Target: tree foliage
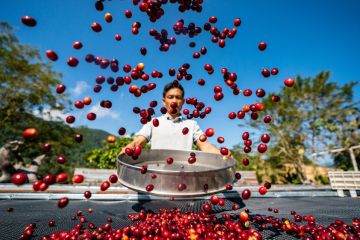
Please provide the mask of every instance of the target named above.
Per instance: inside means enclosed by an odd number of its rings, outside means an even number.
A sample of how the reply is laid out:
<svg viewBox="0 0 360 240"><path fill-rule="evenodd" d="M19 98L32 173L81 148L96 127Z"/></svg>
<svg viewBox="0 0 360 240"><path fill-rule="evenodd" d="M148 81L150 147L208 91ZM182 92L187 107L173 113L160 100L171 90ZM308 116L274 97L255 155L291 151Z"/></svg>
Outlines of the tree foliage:
<svg viewBox="0 0 360 240"><path fill-rule="evenodd" d="M12 27L3 21L0 25L0 94L2 101L0 107L1 119L2 119L0 127L9 123L15 123L23 118L23 113L31 113L35 110L42 112L45 107L58 110L63 110L68 102L65 102L66 95L59 95L55 96L54 91L54 87L60 83L61 74L53 71L50 64L41 62L41 57L38 50L32 48L32 47L20 44L18 40L12 31Z"/></svg>
<svg viewBox="0 0 360 240"><path fill-rule="evenodd" d="M22 153L25 163L33 158L42 154L42 144L47 142L52 144L52 150L49 154L49 159L40 168L40 176L49 172L56 173L63 171L67 171L70 167L70 163L60 166L56 162L55 157L59 155L70 155L73 144L72 137L74 133L73 129L61 122L51 121L46 121L33 115L34 111L42 113L44 109L57 110L63 110L69 103L66 99L67 95L56 95L53 90L60 82L61 74L53 71L51 65L43 62L38 50L20 43L14 34L11 26L3 22L0 25L0 97L1 101L0 108L0 144L2 145L11 140L18 139L26 142ZM22 131L28 127L33 127L39 130L39 136L35 139L31 141L27 140L21 138Z"/></svg>
<svg viewBox="0 0 360 240"><path fill-rule="evenodd" d="M268 153L271 160L276 162L278 166L288 163L293 164L298 172L297 177L300 182L306 181L306 177L303 171L302 166L311 160L311 154L329 148L336 146L347 146L350 142L350 138L351 132L359 129L359 103L353 101L353 89L357 82L350 82L340 86L336 82L329 82L330 72L321 72L313 78L307 78L297 77L293 88L282 87L280 94L270 93L263 101L266 114L270 114L273 118L272 123L267 126L272 136L271 143L271 147ZM264 125L258 121L252 121L249 125L265 131ZM276 103L271 100L273 95L279 96L281 101Z"/></svg>

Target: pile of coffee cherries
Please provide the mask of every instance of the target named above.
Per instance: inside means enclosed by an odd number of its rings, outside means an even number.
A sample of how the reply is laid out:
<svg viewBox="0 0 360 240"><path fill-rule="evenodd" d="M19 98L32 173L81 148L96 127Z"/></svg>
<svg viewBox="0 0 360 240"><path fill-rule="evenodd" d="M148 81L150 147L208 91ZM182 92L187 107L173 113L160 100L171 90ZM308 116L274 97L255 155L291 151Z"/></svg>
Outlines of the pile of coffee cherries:
<svg viewBox="0 0 360 240"><path fill-rule="evenodd" d="M150 210L142 210L138 213L134 214L128 214L128 219L136 223L122 228L113 228L111 225L113 221L112 217L107 217L105 224L97 226L92 222L90 217L84 215L84 213L79 209L71 219L79 222L69 231L58 231L42 237L43 240L66 239L124 239L159 240L172 239L176 240L185 239L229 239L260 240L267 236L262 235L265 230L270 234L282 235L285 234L289 236L305 240L324 239L348 239L355 240L360 238L360 218L354 218L350 226L341 220L337 220L327 226L316 224L316 219L313 215L302 216L293 211L290 212L294 219L252 214L247 208L243 211L235 211L228 213L224 213L219 216L214 215L211 204L220 203L219 199L214 197L210 199L210 203L204 203L200 212L196 213L188 211L183 213L180 209L160 209L157 213ZM32 238L37 225L33 223L26 226L19 239L23 240ZM48 222L49 227L53 227L57 224L53 219ZM268 209L276 214L279 213L278 209ZM86 211L90 214L94 211L91 208ZM8 212L13 211L9 207Z"/></svg>

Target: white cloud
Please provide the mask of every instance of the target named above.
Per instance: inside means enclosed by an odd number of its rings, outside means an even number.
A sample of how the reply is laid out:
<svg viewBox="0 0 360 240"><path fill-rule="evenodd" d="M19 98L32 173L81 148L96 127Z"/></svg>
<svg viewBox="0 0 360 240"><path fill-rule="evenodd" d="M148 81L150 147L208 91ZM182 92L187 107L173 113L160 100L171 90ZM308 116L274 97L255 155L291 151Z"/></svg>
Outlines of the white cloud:
<svg viewBox="0 0 360 240"><path fill-rule="evenodd" d="M46 108L48 109L44 109L41 113L39 110L34 110L33 113L34 115L42 118L47 121L64 121L65 117L66 119L67 114L62 111L58 110L53 110Z"/></svg>
<svg viewBox="0 0 360 240"><path fill-rule="evenodd" d="M99 118L110 117L114 119L118 119L120 114L119 113L115 111L111 111L110 109L102 108L99 104L101 103L96 103L98 104L93 105L90 110L89 112L93 112L96 113L97 118Z"/></svg>
<svg viewBox="0 0 360 240"><path fill-rule="evenodd" d="M90 88L90 86L87 82L83 81L78 81L77 83L76 81L76 85L75 88L72 88L71 91L72 92L76 95L79 95L86 91L86 90Z"/></svg>

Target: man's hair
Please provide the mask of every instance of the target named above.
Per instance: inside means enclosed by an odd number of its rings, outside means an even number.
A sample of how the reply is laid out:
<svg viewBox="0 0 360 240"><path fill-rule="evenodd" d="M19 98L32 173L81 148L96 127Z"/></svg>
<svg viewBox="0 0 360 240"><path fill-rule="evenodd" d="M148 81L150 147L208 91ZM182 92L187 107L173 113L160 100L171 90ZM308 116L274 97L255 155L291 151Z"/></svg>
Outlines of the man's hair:
<svg viewBox="0 0 360 240"><path fill-rule="evenodd" d="M177 88L181 90L182 92L182 97L184 98L185 93L184 89L180 83L176 80L173 81L169 83L164 86L163 95L164 99L166 95L166 94L169 90L173 88Z"/></svg>

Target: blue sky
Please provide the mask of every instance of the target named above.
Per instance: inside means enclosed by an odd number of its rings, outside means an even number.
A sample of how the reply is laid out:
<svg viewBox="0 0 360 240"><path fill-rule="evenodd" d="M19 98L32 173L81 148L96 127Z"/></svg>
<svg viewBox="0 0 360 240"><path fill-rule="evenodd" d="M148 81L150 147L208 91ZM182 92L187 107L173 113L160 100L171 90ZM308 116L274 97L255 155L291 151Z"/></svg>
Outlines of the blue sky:
<svg viewBox="0 0 360 240"><path fill-rule="evenodd" d="M84 1L54 0L50 1L12 0L2 0L0 12L0 20L10 22L21 43L28 44L39 49L46 62L45 51L51 49L57 52L60 59L52 64L55 70L63 74L63 81L73 101L89 96L93 99L93 104L81 110L73 108L70 114L76 116L76 121L73 125L86 125L92 128L99 128L116 135L119 127L125 127L129 133L138 131L141 126L138 116L132 113L132 107L148 108L150 100L157 100L161 107L161 94L163 86L174 78L167 75L170 67L178 68L184 63L190 63L189 72L194 76L191 81L182 81L187 97L196 97L212 108L213 112L204 119L198 119L198 123L204 131L209 127L215 128L215 137L224 136L226 147L231 147L241 141L241 134L245 129L237 127L241 120L228 120L228 112L240 110L244 104L250 104L260 100L255 97L247 98L242 95L234 96L231 90L224 84L220 70L223 66L238 74L237 82L240 89L250 88L254 91L260 87L269 92L279 90L285 78L300 76L311 77L323 70L332 71L331 80L341 85L350 81L359 81L360 57L360 1L355 0L341 1L280 0L276 1L258 0L253 1L205 0L202 13L192 12L180 13L175 4L164 5L165 15L155 23L151 23L146 15L129 1L120 0L106 1L104 12L95 11L94 1ZM84 56L89 53L111 59L118 58L121 67L126 63L134 67L138 62L144 62L147 74L156 69L164 73L164 77L160 79L150 79L147 83L154 82L158 85L156 89L138 98L128 93L128 86L122 87L115 93L110 90L110 86L104 82L102 92L94 94L92 90L96 76L101 75L108 77L126 76L124 72L113 73L110 69L102 70L97 66L84 62ZM210 35L207 31L192 39L187 36L177 36L171 28L180 19L185 19L185 25L191 22L202 27L210 16L215 16L219 19L215 25L221 30L225 27L232 28L234 19L240 17L242 22L234 39L226 39L226 47L222 49L210 41ZM149 36L148 31L151 27L157 30L167 29L170 36L175 36L178 42L167 52L158 51L159 43ZM222 85L225 98L217 103L213 98L213 89L214 85ZM20 20L23 15L33 16L37 21L37 26L32 28L24 26ZM270 69L274 67L279 68L279 75L268 78L263 78L260 71L264 67ZM99 110L98 103L102 100L112 100L113 108L107 111ZM199 59L192 59L192 53L205 45L209 52ZM66 61L68 57L77 57L81 63L75 68L67 66ZM142 24L138 35L131 35L131 24L137 20ZM86 120L86 115L90 110L98 111L98 118L92 122ZM209 75L202 69L205 63L211 63L215 69L214 75ZM102 25L103 31L99 33L93 32L90 27L91 23L96 21ZM268 48L263 53L256 48L261 40L267 42ZM113 23L105 23L103 16L106 12L113 14ZM72 48L73 41L81 41L84 46L80 51ZM126 19L123 12L129 8L133 14L131 19ZM138 50L146 46L148 53L144 58ZM196 83L199 78L205 79L206 84L203 88ZM355 99L360 100L360 85L355 90ZM114 36L117 32L123 36L121 41L115 41ZM196 47L191 49L188 45L192 41L196 42ZM145 83L139 80L134 83L140 86ZM212 138L209 142L216 143L216 138ZM159 107L155 110L159 115Z"/></svg>

